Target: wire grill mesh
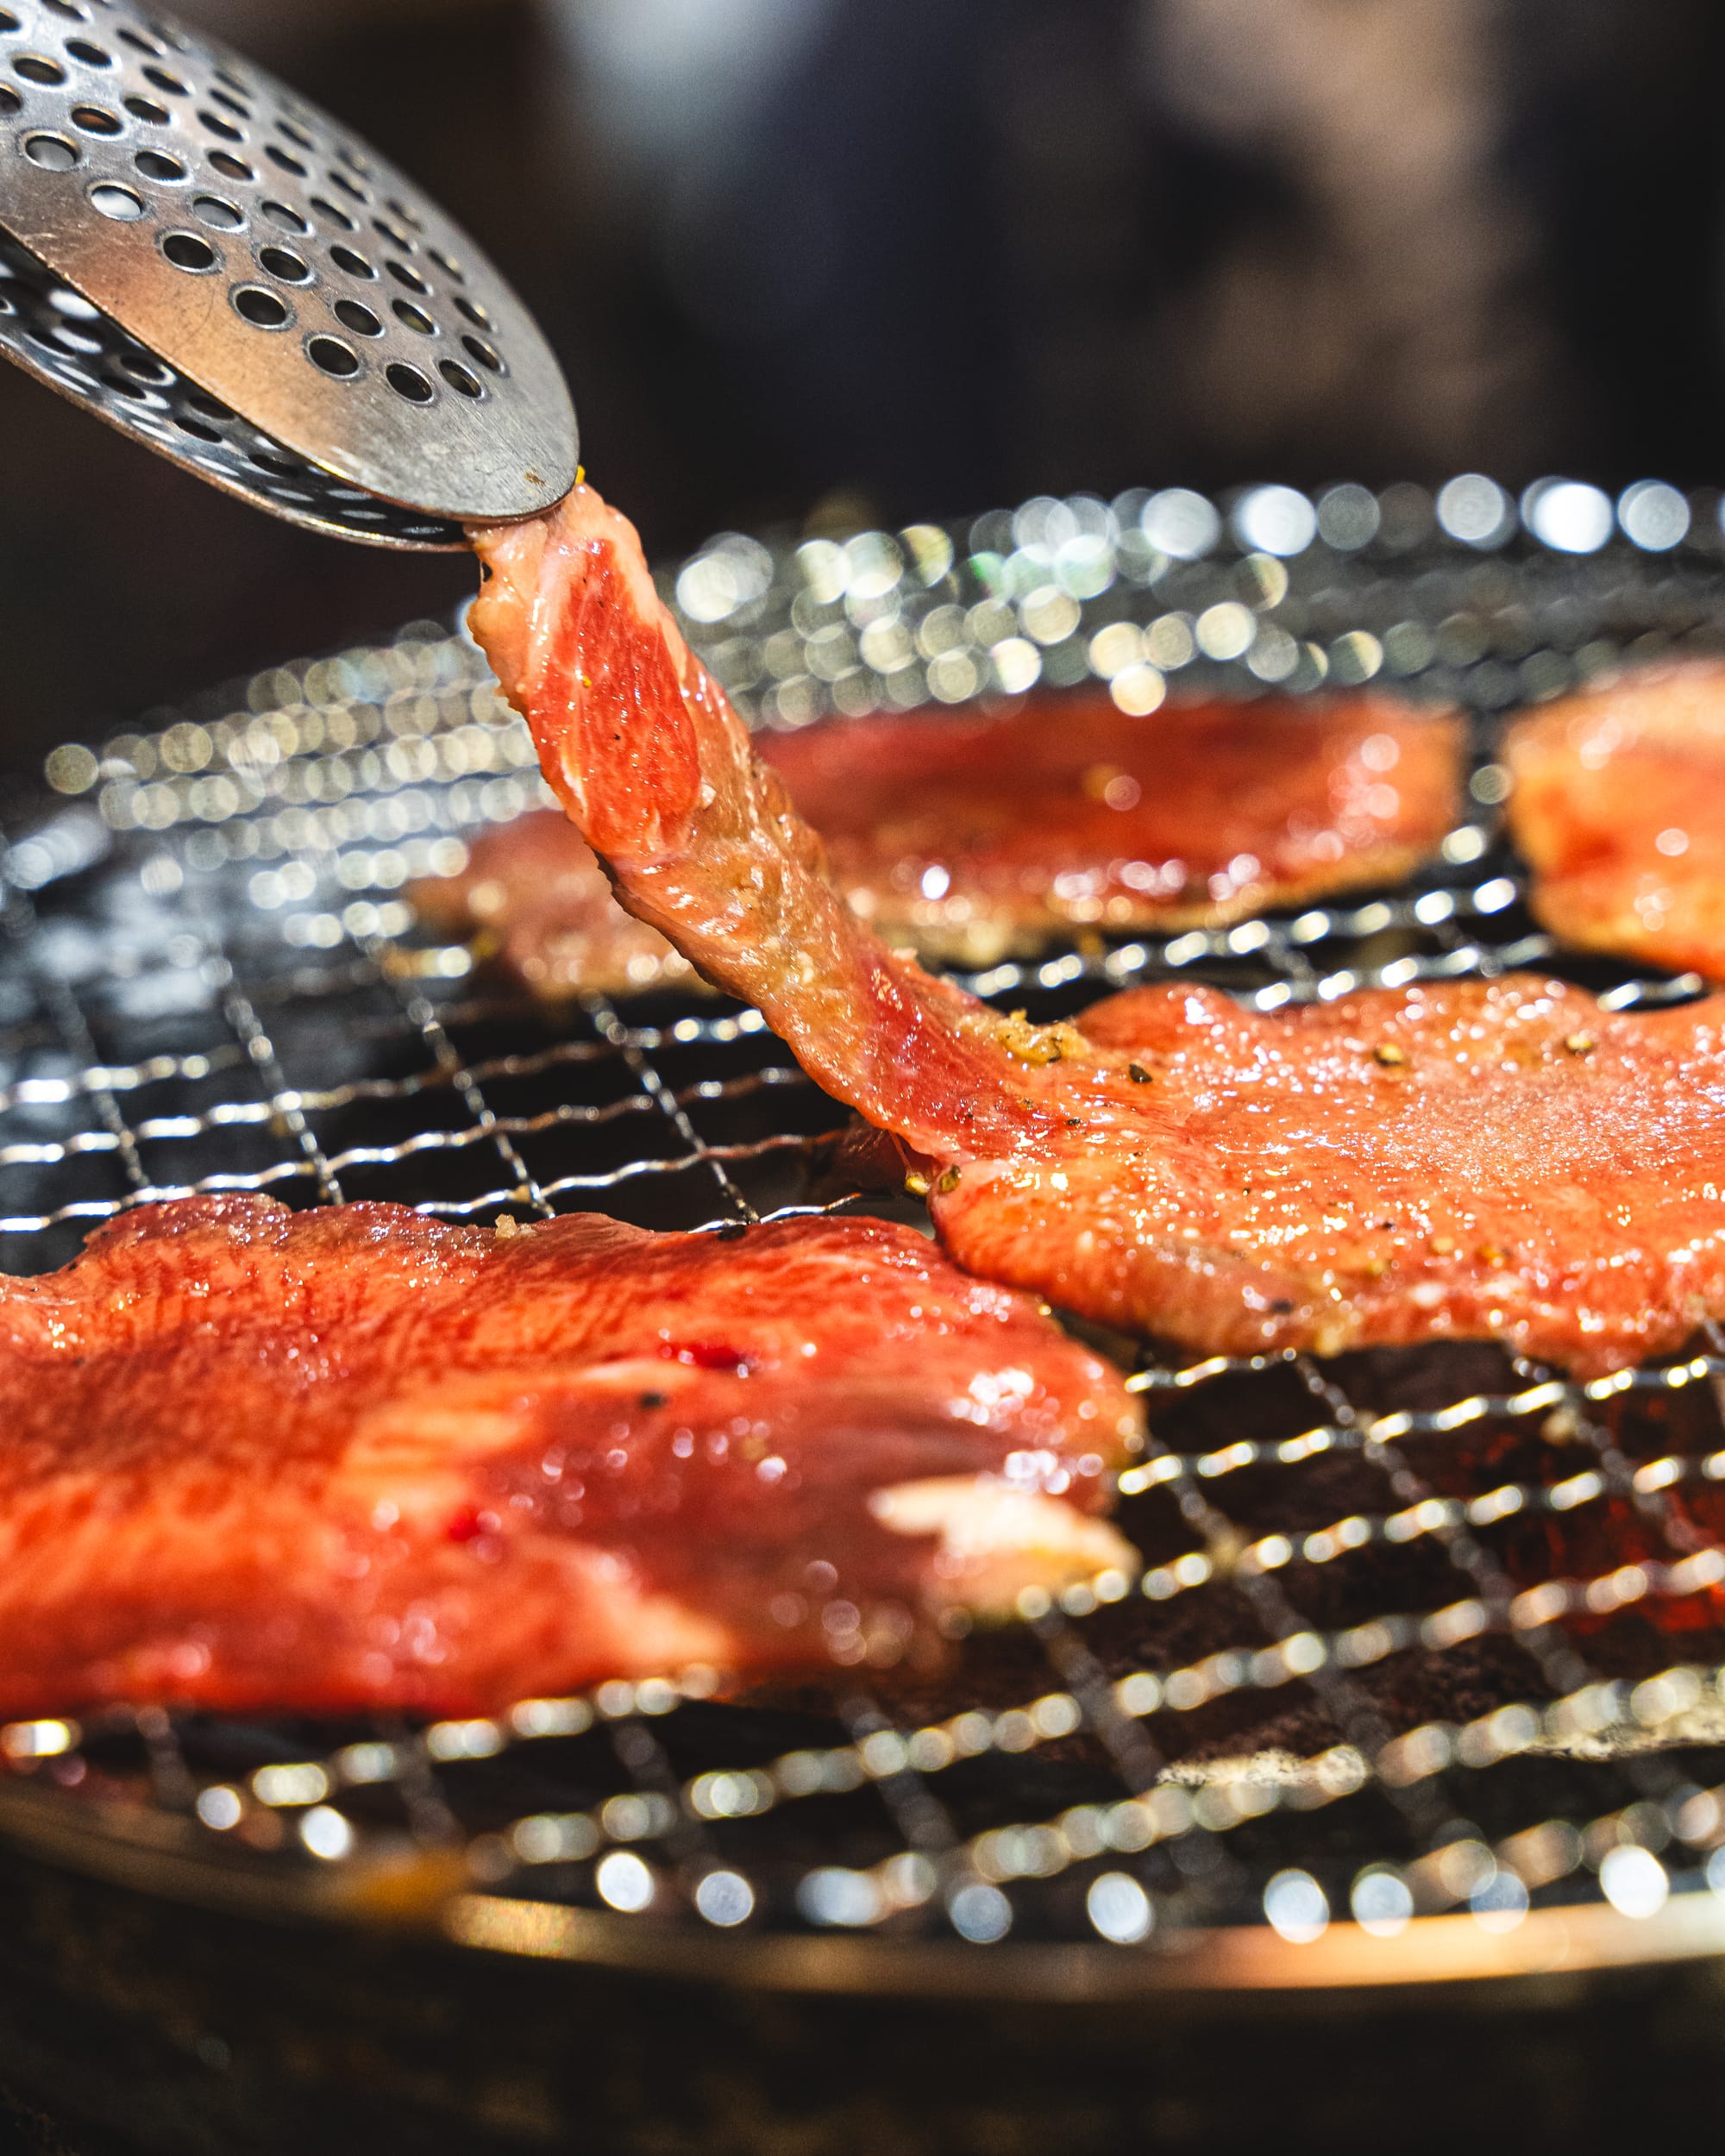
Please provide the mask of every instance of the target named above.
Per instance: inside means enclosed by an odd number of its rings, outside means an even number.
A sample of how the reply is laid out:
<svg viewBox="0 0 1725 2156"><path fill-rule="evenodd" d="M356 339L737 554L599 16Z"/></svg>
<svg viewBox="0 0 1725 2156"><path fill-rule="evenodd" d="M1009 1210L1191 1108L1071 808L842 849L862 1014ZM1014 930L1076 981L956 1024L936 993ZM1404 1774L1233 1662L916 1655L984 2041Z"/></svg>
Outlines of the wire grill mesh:
<svg viewBox="0 0 1725 2156"><path fill-rule="evenodd" d="M1151 1447L1120 1484L1141 1572L1025 1604L1022 1625L971 1642L939 1686L860 1664L800 1693L719 1703L699 1670L432 1727L267 1726L148 1712L0 1729L0 1814L124 1839L168 1832L199 1862L318 1887L417 1865L461 1897L468 1937L518 1945L557 1911L604 1906L653 1929L841 1930L1133 1944L1230 1921L1307 1940L1349 1912L1376 1936L1454 1908L1501 1931L1542 1904L1608 1899L1630 1922L1673 1893L1725 1885L1725 1654L1716 1616L1725 1514L1724 1339L1685 1359L1579 1386L1486 1346L1184 1363L1126 1343L1150 1409ZM461 866L465 835L541 798L530 745L464 636L422 623L388 643L268 673L92 750L63 748L6 837L0 987L0 1264L30 1272L69 1257L91 1223L144 1199L245 1188L305 1203L386 1196L452 1219L600 1208L650 1226L687 1226L810 1209L906 1210L843 1179L842 1112L802 1076L755 1012L701 993L534 1008L417 930L402 886ZM1494 827L1496 715L1635 655L1720 641L1725 602L1710 504L1689 539L1565 555L1529 536L1492 552L1408 523L1408 491L1335 490L1296 548L1253 548L1252 497L1222 520L1195 496L1033 504L972 526L775 547L729 536L668 579L690 631L757 724L963 699L1097 674L1146 715L1169 687L1389 677L1468 705L1478 722L1474 817L1408 887L1163 940L1095 938L972 982L1051 1017L1137 980L1202 977L1269 1008L1356 987L1538 964L1580 978L1620 1007L1691 995L1701 985L1561 956L1532 923Z"/></svg>

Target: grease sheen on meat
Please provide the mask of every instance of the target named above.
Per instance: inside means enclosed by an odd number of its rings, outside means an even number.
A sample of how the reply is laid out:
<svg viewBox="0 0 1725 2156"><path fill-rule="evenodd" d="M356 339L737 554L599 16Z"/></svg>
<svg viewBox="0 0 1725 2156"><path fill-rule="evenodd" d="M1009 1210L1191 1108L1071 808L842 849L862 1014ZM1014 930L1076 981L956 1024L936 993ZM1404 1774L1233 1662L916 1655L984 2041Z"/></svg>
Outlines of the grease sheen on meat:
<svg viewBox="0 0 1725 2156"><path fill-rule="evenodd" d="M832 876L855 907L891 941L913 943L921 953L981 964L1084 927L1140 930L1208 924L1406 874L1452 826L1458 805L1462 728L1452 716L1421 712L1386 694L1356 694L1172 703L1146 718L1122 712L1103 692L1032 697L1010 714L886 715L758 738L761 751L780 773L799 812L823 837Z"/></svg>
<svg viewBox="0 0 1725 2156"><path fill-rule="evenodd" d="M823 875L821 850L659 603L628 523L582 487L550 517L475 537L492 575L471 617L509 696L531 724L548 778L639 916L662 929L709 978L758 1005L812 1075L929 1163L938 1228L959 1262L1113 1324L1139 1326L1203 1349L1319 1348L1486 1333L1578 1370L1608 1369L1684 1340L1703 1315L1725 1314L1725 1056L1719 1002L1646 1015L1609 1014L1584 993L1530 978L1365 993L1332 1006L1252 1015L1209 991L1143 990L1098 1006L1077 1029L1007 1019L889 950L845 908Z"/></svg>
<svg viewBox="0 0 1725 2156"><path fill-rule="evenodd" d="M386 1706L452 1714L697 1664L750 1676L918 1651L944 1605L1009 1609L1021 1587L1087 1577L1130 1555L1097 1511L1137 1436L1137 1413L1117 1375L1018 1296L957 1273L921 1236L880 1222L790 1220L725 1237L661 1234L581 1215L507 1233L436 1223L398 1206L360 1205L297 1214L264 1198L220 1196L140 1208L104 1228L59 1273L0 1284L0 1714L60 1711L119 1699L320 1711Z"/></svg>
<svg viewBox="0 0 1725 2156"><path fill-rule="evenodd" d="M1068 1098L1084 1126L1057 1161L1016 1158L980 1165L936 1205L944 1235L965 1262L989 1277L1034 1283L1060 1301L1067 1273L1082 1282L1082 1306L1097 1316L1148 1317L1182 1340L1239 1351L1307 1344L1323 1351L1441 1337L1498 1337L1531 1356L1592 1373L1679 1347L1706 1316L1725 1313L1725 999L1647 1015L1608 1012L1585 991L1528 975L1383 990L1266 1014L1245 1010L1214 989L1157 987L1109 999L1081 1020L1087 1042L1131 1057L1149 1104L1134 1126L1076 1061Z"/></svg>
<svg viewBox="0 0 1725 2156"><path fill-rule="evenodd" d="M1511 835L1534 872L1530 903L1541 921L1567 943L1725 981L1725 664L1698 661L1630 674L1615 683L1550 705L1510 728L1503 755L1514 783L1508 811Z"/></svg>
<svg viewBox="0 0 1725 2156"><path fill-rule="evenodd" d="M1371 694L1173 704L1147 718L1129 716L1095 691L1032 698L1007 714L879 715L754 736L757 753L780 774L799 812L823 837L831 877L855 909L888 940L932 956L981 966L1079 929L1167 930L1220 922L1405 875L1456 821L1462 742L1459 721ZM435 927L478 935L537 993L643 988L689 970L665 941L618 908L592 853L564 818L543 810L480 835L460 877L417 883L411 895Z"/></svg>

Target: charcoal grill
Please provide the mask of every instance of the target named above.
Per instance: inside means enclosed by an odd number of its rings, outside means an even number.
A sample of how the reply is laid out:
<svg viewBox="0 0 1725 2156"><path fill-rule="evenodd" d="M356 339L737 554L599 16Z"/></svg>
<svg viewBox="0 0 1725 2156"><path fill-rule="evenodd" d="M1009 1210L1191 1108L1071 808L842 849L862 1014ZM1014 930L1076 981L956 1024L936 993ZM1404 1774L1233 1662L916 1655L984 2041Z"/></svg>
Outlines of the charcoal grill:
<svg viewBox="0 0 1725 2156"><path fill-rule="evenodd" d="M287 1964L325 1935L431 1954L448 1996L505 1997L525 2029L565 1968L601 2021L623 1977L659 2002L750 1997L794 2017L831 2002L1150 2015L1179 2026L1339 1996L1543 2000L1610 1971L1725 1967L1725 1545L1724 1338L1676 1360L1580 1385L1487 1346L1193 1361L1119 1340L1150 1411L1150 1451L1121 1477L1121 1520L1143 1564L967 1641L939 1683L862 1664L797 1691L720 1702L703 1670L430 1727L237 1722L148 1710L0 1727L0 1822L15 1879L82 1880L85 1923L196 1906L254 1969L260 1918ZM0 980L0 1264L28 1272L64 1262L93 1224L146 1199L243 1188L304 1204L387 1197L458 1220L598 1208L653 1227L706 1227L803 1211L919 1211L850 1178L844 1120L750 1010L693 991L539 1007L417 927L405 886L461 868L470 837L545 799L530 742L460 627L419 622L389 642L262 672L102 744L60 748L6 821ZM1088 934L1039 959L964 976L976 991L1048 1018L1145 980L1208 980L1267 1009L1358 987L1535 967L1585 982L1620 1009L1694 996L1702 984L1561 953L1536 927L1496 828L1500 715L1644 657L1721 644L1725 593L1718 498L1647 485L1611 503L1564 482L1509 498L1473 478L1441 492L1258 489L1222 505L1182 492L1032 502L964 524L769 543L728 534L662 580L687 633L756 726L950 705L1100 679L1150 727L1164 696L1376 680L1466 707L1477 730L1470 815L1408 887L1166 938ZM461 2115L524 2146L559 2131L551 2097ZM219 2081L239 2040L185 2020L175 2054ZM63 1981L64 1923L41 1919L28 1952ZM633 2140L593 2087L613 2147Z"/></svg>

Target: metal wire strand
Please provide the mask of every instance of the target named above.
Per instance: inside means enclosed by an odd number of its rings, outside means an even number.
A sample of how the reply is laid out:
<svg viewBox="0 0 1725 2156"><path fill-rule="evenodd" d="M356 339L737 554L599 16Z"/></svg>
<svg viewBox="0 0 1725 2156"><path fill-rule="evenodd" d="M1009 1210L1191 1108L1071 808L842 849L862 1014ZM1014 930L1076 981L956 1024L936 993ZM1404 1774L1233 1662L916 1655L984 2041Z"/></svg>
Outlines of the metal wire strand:
<svg viewBox="0 0 1725 2156"><path fill-rule="evenodd" d="M1420 1908L1450 1906L1515 1877L1534 1892L1581 1895L1609 1849L1632 1844L1681 1865L1725 1843L1725 1776L1690 1778L1725 1750L1725 1670L1701 1653L1635 1680L1603 1677L1562 1620L1687 1602L1725 1584L1725 1557L1672 1492L1725 1480L1725 1448L1631 1460L1600 1414L1614 1399L1675 1397L1725 1379L1725 1334L1711 1328L1707 1355L1580 1384L1519 1365L1516 1388L1373 1415L1309 1357L1208 1357L1135 1372L1157 1433L1121 1495L1172 1500L1195 1541L1112 1586L1026 1612L1044 1670L1036 1695L918 1718L837 1668L825 1693L830 1738L760 1754L756 1707L717 1708L699 1672L414 1731L390 1721L327 1750L299 1731L250 1732L243 1772L220 1752L238 1735L160 1713L0 1727L8 1782L75 1803L85 1761L142 1738L134 1801L195 1818L206 1840L298 1814L305 1851L354 1862L388 1836L361 1816L365 1791L393 1789L418 1839L466 1850L474 1876L524 1895L605 1901L605 1857L651 1842L664 1858L657 1885L692 1921L944 1923L983 1942L1025 1921L1094 1936L1057 1883L1123 1864L1143 1880L1158 1927L1254 1903L1276 1866L1308 1865L1334 1899L1369 1874L1405 1879ZM0 1229L25 1267L64 1256L63 1230L151 1199L233 1188L334 1202L361 1176L441 1217L652 1200L656 1217L713 1230L874 1201L831 1179L757 1206L756 1175L812 1169L825 1140L789 1126L817 1097L753 1012L724 1012L687 987L640 1006L592 998L576 1018L533 1011L476 971L469 950L422 936L401 887L462 866L467 837L543 800L531 743L461 634L358 650L272 673L151 734L56 753L48 774L72 807L0 839L1 975L22 996L0 1012ZM1098 940L957 976L982 996L1041 995L1063 1008L1138 981L1207 978L1264 1008L1564 960L1532 922L1494 823L1497 712L1583 680L1631 636L1725 642L1725 589L1700 539L1645 558L1624 544L1562 566L1532 548L1490 566L1536 632L1509 657L1472 550L1441 539L1405 558L1321 546L1270 571L1223 543L1189 561L1157 550L1151 498L1063 510L1091 546L1075 628L1057 644L998 641L1015 579L1062 577L1038 504L967 534L873 535L862 549L908 631L944 607L926 667L834 674L814 642L846 617L840 600L808 597L832 564L788 548L749 556L752 614L718 618L703 555L674 580L687 632L756 724L1027 683L1001 668L1109 672L1120 655L1170 680L1235 689L1391 672L1480 716L1477 812L1405 890L1176 934ZM1623 1575L1512 1582L1484 1536L1512 1515L1560 1519L1616 1499L1634 1506L1670 1554ZM1358 1674L1395 1655L1437 1661L1489 1633L1519 1643L1539 1696L1504 1696L1465 1721L1391 1722ZM1414 1469L1406 1445L1557 1409L1573 1415L1587 1470L1439 1497ZM1444 1608L1377 1607L1323 1631L1301 1608L1317 1573L1368 1545L1383 1556L1435 1545L1463 1592ZM1290 1501L1339 1454L1380 1477L1389 1498L1295 1535L1242 1524L1245 1470L1286 1476ZM1224 1382L1266 1388L1290 1372L1318 1407L1311 1428L1181 1448L1170 1418ZM156 949L129 975L92 910L168 858L162 906L189 939L179 1004ZM1252 1741L1297 1680L1330 1726L1309 1757L1270 1756ZM1252 1614L1181 1659L1157 1624L1210 1607L1226 1575ZM1584 1797L1559 1814L1505 1779L1529 1755L1570 1762ZM1608 1007L1656 1006L1699 993L1701 982L1611 968ZM1248 617L1249 651L1225 665L1203 655L1207 606ZM98 955L77 987L50 956L52 922L86 935ZM641 1806L598 1797L581 1745L601 1744ZM1222 1702L1245 1718L1233 1752L1192 1736ZM263 1165L216 1165L247 1134L280 1144ZM849 1796L872 1785L880 1799L858 1856ZM539 1808L511 1811L512 1775L531 1757ZM723 1144L701 1134L709 1104L745 1126ZM1471 1824L1489 1775L1496 1825L1487 1842ZM478 1192L451 1179L483 1156L499 1180ZM661 1066L676 1050L699 1075L673 1087ZM691 1767L678 1716L708 1732ZM349 1827L312 1824L315 1808L345 1807ZM800 1886L783 1887L788 1820ZM1109 1644L1127 1614L1142 1652Z"/></svg>

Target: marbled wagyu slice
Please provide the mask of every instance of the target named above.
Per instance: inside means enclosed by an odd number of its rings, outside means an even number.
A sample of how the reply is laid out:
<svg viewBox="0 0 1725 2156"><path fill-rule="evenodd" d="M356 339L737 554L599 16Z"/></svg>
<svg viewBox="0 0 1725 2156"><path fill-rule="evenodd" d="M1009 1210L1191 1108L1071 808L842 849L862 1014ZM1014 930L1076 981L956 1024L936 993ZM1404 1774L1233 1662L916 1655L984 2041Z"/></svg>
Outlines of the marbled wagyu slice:
<svg viewBox="0 0 1725 2156"><path fill-rule="evenodd" d="M1507 818L1514 841L1534 872L1529 902L1539 918L1566 943L1725 981L1725 663L1696 661L1629 674L1604 686L1550 705L1515 723L1506 737L1503 758L1513 779Z"/></svg>
<svg viewBox="0 0 1725 2156"><path fill-rule="evenodd" d="M1402 878L1439 843L1459 814L1462 723L1375 693L1181 703L1136 718L1093 691L1032 697L1007 714L924 712L835 720L792 734L757 733L755 749L781 776L799 812L823 838L832 881L888 942L913 946L922 956L980 967L1092 928L1145 932L1212 924ZM618 907L590 849L556 811L538 811L479 835L460 876L421 881L410 894L432 927L474 937L540 995L629 993L689 975L669 944Z"/></svg>
<svg viewBox="0 0 1725 2156"><path fill-rule="evenodd" d="M168 1701L224 1710L489 1712L512 1700L706 1664L733 1681L925 1652L943 1611L1007 1612L1027 1585L1055 1589L1132 1559L1100 1512L1139 1427L1118 1372L1067 1338L1026 1300L959 1274L913 1231L874 1221L793 1220L726 1234L655 1234L589 1214L525 1228L448 1226L389 1204L293 1213L268 1199L188 1199L122 1215L59 1272L0 1285L0 1715L70 1711L113 1701Z"/></svg>
<svg viewBox="0 0 1725 2156"><path fill-rule="evenodd" d="M1175 702L1146 717L1131 716L1097 690L1032 696L1010 713L894 713L756 737L802 815L823 839L833 881L888 942L913 944L921 954L981 966L1088 928L1146 931L1212 924L1405 876L1458 820L1464 731L1460 720L1377 693Z"/></svg>
<svg viewBox="0 0 1725 2156"><path fill-rule="evenodd" d="M1644 1015L1607 1013L1586 993L1530 977L1363 993L1336 1006L1249 1014L1213 992L1161 987L1100 1004L1076 1026L1031 1027L930 976L861 924L825 878L821 848L660 605L629 524L583 487L546 519L476 535L491 579L470 617L509 696L531 724L547 776L637 916L666 934L710 980L760 1006L810 1073L926 1165L938 1232L959 1263L1112 1325L1139 1326L1203 1350L1315 1349L1484 1334L1580 1371L1604 1370L1681 1344L1703 1317L1725 1314L1725 1001Z"/></svg>
<svg viewBox="0 0 1725 2156"><path fill-rule="evenodd" d="M663 937L621 908L596 857L560 812L539 809L474 837L464 868L454 876L419 878L407 890L421 924L436 933L472 943L479 957L495 960L533 993L550 1003L580 995L618 996L671 986L698 986L692 968Z"/></svg>

